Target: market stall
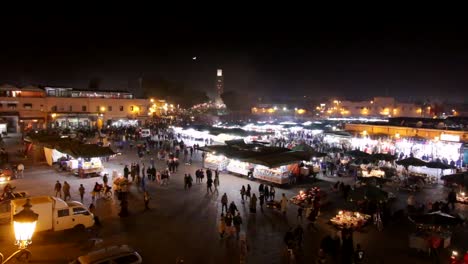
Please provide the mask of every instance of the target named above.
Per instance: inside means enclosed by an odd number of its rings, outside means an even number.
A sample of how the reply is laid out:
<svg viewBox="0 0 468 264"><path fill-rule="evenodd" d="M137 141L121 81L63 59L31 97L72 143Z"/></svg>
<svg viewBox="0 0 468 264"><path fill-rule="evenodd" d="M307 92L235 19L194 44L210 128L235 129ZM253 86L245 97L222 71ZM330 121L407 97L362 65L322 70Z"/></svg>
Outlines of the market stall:
<svg viewBox="0 0 468 264"><path fill-rule="evenodd" d="M222 171L226 170L227 167L230 162L230 160L223 155L218 155L210 153L207 153L206 158L205 156L204 166L207 168L214 169L212 170L219 169L217 170Z"/></svg>
<svg viewBox="0 0 468 264"><path fill-rule="evenodd" d="M465 192L458 192L456 198L457 198L457 202L467 204L468 202L468 195L467 197Z"/></svg>
<svg viewBox="0 0 468 264"><path fill-rule="evenodd" d="M306 190L302 190L295 196L294 196L290 199L291 203L295 204L299 206L308 207L315 199L319 200L321 205L328 203L328 194L319 188L317 187L313 187L311 188Z"/></svg>
<svg viewBox="0 0 468 264"><path fill-rule="evenodd" d="M351 227L357 229L361 228L362 227L366 224L368 223L371 218L371 216L357 212L346 211L341 211L337 212L339 213L334 217L330 219L330 222L337 228L341 229L345 227Z"/></svg>
<svg viewBox="0 0 468 264"><path fill-rule="evenodd" d="M287 168L287 166L281 166L274 168L270 168L262 165L258 165L254 167L253 177L255 178L279 184L284 184L289 182L289 172Z"/></svg>
<svg viewBox="0 0 468 264"><path fill-rule="evenodd" d="M249 173L252 168L254 168L254 165L250 163L232 159L232 160L229 161L227 165L226 170L230 172L246 176L248 176Z"/></svg>

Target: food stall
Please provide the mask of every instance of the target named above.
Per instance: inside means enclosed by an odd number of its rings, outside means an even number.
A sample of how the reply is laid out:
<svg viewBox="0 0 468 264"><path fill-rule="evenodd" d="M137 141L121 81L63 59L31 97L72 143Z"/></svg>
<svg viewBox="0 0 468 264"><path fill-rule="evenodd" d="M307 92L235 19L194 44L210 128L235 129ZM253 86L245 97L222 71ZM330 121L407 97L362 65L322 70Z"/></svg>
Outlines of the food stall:
<svg viewBox="0 0 468 264"><path fill-rule="evenodd" d="M226 170L227 167L230 162L230 160L223 155L216 155L211 153L207 153L204 164L205 168L209 168L214 170L217 169L220 171L222 171Z"/></svg>
<svg viewBox="0 0 468 264"><path fill-rule="evenodd" d="M357 212L355 212L340 210L337 215L330 219L330 222L337 228L341 229L345 227L352 227L358 229L368 223L371 218L371 216L366 214L364 214Z"/></svg>
<svg viewBox="0 0 468 264"><path fill-rule="evenodd" d="M298 195L294 196L290 199L290 202L299 206L309 207L307 205L312 203L313 200L317 198L319 199L321 205L326 204L328 201L328 196L326 192L317 187L312 187L312 188L305 190L301 190Z"/></svg>
<svg viewBox="0 0 468 264"><path fill-rule="evenodd" d="M262 165L258 165L254 167L253 177L255 178L279 184L283 184L288 183L289 179L289 171L286 166L282 166L274 168L270 168Z"/></svg>
<svg viewBox="0 0 468 264"><path fill-rule="evenodd" d="M373 177L384 178L385 176L385 172L383 170L376 168L369 168L367 169L363 169L361 172L361 176L364 177Z"/></svg>
<svg viewBox="0 0 468 264"><path fill-rule="evenodd" d="M250 169L254 167L254 165L250 163L232 159L229 162L227 165L226 170L230 172L246 176L249 174Z"/></svg>
<svg viewBox="0 0 468 264"><path fill-rule="evenodd" d="M85 175L94 174L98 174L102 172L104 168L102 163L101 158L93 157L94 158L85 159L81 158L68 160L67 162L67 166L68 170L73 172L76 173Z"/></svg>
<svg viewBox="0 0 468 264"><path fill-rule="evenodd" d="M421 228L415 232L409 235L408 240L409 248L414 249L420 251L429 252L429 239L434 236L435 236L441 239L441 243L442 248L448 248L451 244L451 232L447 231L437 230L433 229Z"/></svg>

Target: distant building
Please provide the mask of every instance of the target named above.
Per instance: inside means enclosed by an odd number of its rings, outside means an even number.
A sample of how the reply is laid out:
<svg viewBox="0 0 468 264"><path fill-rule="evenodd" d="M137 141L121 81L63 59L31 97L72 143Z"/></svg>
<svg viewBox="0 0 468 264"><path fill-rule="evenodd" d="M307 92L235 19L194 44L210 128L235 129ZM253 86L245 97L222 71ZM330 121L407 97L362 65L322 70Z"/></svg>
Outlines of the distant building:
<svg viewBox="0 0 468 264"><path fill-rule="evenodd" d="M268 116L298 116L303 115L307 113L306 109L294 107L295 108L289 107L285 104L259 104L251 108L251 112L253 115Z"/></svg>
<svg viewBox="0 0 468 264"><path fill-rule="evenodd" d="M221 95L224 93L224 80L223 73L222 69L217 69L216 84L216 99L215 101L219 103L222 103Z"/></svg>
<svg viewBox="0 0 468 264"><path fill-rule="evenodd" d="M321 117L378 117L382 118L397 117L421 117L426 115L430 116L430 109L423 109L419 106L415 104L397 102L393 97L375 97L371 100L365 101L331 100L330 102L319 104L321 105L316 106L316 116Z"/></svg>
<svg viewBox="0 0 468 264"><path fill-rule="evenodd" d="M82 127L88 128L99 127L110 125L117 121L132 120L135 122L142 122L148 118L151 106L149 99L135 99L133 94L123 91L94 91L69 88L61 88L49 87L41 88L32 86L28 86L21 88L9 85L2 85L0 88L0 117L7 125L8 132L18 132L28 129L39 129L49 127L75 128Z"/></svg>

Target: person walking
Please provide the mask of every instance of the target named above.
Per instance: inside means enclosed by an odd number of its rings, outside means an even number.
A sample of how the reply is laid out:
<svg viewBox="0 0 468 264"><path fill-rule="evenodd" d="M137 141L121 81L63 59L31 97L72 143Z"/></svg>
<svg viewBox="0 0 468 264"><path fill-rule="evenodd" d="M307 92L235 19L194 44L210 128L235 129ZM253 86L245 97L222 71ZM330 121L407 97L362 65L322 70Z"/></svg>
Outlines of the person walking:
<svg viewBox="0 0 468 264"><path fill-rule="evenodd" d="M226 232L229 236L233 234L233 226L232 228L233 216L229 213L231 212L227 212L225 218L226 228Z"/></svg>
<svg viewBox="0 0 468 264"><path fill-rule="evenodd" d="M284 193L282 194L282 198L280 202L281 207L281 211L284 216L285 214L286 216L287 206L288 201Z"/></svg>
<svg viewBox="0 0 468 264"><path fill-rule="evenodd" d="M208 178L207 181L207 194L209 193L213 193L212 188L212 184L213 180L210 178Z"/></svg>
<svg viewBox="0 0 468 264"><path fill-rule="evenodd" d="M240 229L242 224L242 219L239 212L237 212L237 215L233 218L233 222L236 233L236 239L239 240Z"/></svg>
<svg viewBox="0 0 468 264"><path fill-rule="evenodd" d="M250 201L250 212L252 213L256 213L256 206L257 198L255 194L256 193L254 193L251 198Z"/></svg>
<svg viewBox="0 0 468 264"><path fill-rule="evenodd" d="M71 199L70 190L70 186L67 182L66 180L63 185L63 192L64 196L64 200L65 202L68 198Z"/></svg>
<svg viewBox="0 0 468 264"><path fill-rule="evenodd" d="M259 189L259 195L262 195L264 191L264 185L262 182L259 186L258 191Z"/></svg>
<svg viewBox="0 0 468 264"><path fill-rule="evenodd" d="M150 209L149 206L149 202L151 198L148 192L146 190L144 193L144 201L145 209L144 209L145 211Z"/></svg>
<svg viewBox="0 0 468 264"><path fill-rule="evenodd" d="M244 202L244 197L246 193L246 190L244 185L242 185L242 187L240 191L242 203L243 205L245 201Z"/></svg>
<svg viewBox="0 0 468 264"><path fill-rule="evenodd" d="M215 174L214 182L215 192L218 193L218 188L220 183L219 180L219 175L220 174L216 173L217 171L216 169Z"/></svg>
<svg viewBox="0 0 468 264"><path fill-rule="evenodd" d="M227 207L228 201L227 195L228 194L224 193L221 199L222 207L222 211L223 213L225 208L226 212L228 211L228 205Z"/></svg>
<svg viewBox="0 0 468 264"><path fill-rule="evenodd" d="M193 181L193 179L190 173L188 175L188 188L191 189Z"/></svg>
<svg viewBox="0 0 468 264"><path fill-rule="evenodd" d="M235 216L236 214L236 212L238 212L237 206L235 205L234 201L232 201L229 206L229 211L231 214L231 215Z"/></svg>
<svg viewBox="0 0 468 264"><path fill-rule="evenodd" d="M20 178L24 178L24 174L23 176L24 170L24 165L21 163L20 162L17 166L17 177Z"/></svg>
<svg viewBox="0 0 468 264"><path fill-rule="evenodd" d="M60 196L58 197L62 198L62 192L61 194L62 187L61 183L57 180L54 188L55 193L55 197Z"/></svg>
<svg viewBox="0 0 468 264"><path fill-rule="evenodd" d="M79 191L81 202L83 202L85 192L85 188L84 188L83 184L80 184Z"/></svg>
<svg viewBox="0 0 468 264"><path fill-rule="evenodd" d="M185 174L184 177L184 190L187 190L188 188L189 181L188 178L188 174Z"/></svg>
<svg viewBox="0 0 468 264"><path fill-rule="evenodd" d="M301 204L299 207L298 205L297 218L298 222L302 223L303 219L303 214L304 208Z"/></svg>
<svg viewBox="0 0 468 264"><path fill-rule="evenodd" d="M105 175L104 173L103 180L104 185L107 185L108 181L108 177L106 173Z"/></svg>
<svg viewBox="0 0 468 264"><path fill-rule="evenodd" d="M142 179L146 177L146 168L144 163L142 163L141 174Z"/></svg>
<svg viewBox="0 0 468 264"><path fill-rule="evenodd" d="M246 197L250 199L249 200L251 199L251 189L250 184L247 184Z"/></svg>

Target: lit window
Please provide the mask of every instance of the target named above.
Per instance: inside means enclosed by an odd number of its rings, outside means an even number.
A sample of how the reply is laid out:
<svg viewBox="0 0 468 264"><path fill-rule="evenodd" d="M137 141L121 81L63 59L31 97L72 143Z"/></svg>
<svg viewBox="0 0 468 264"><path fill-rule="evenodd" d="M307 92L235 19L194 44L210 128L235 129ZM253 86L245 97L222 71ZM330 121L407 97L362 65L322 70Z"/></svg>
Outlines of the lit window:
<svg viewBox="0 0 468 264"><path fill-rule="evenodd" d="M124 111L124 107L122 106L120 106L120 111Z"/></svg>

